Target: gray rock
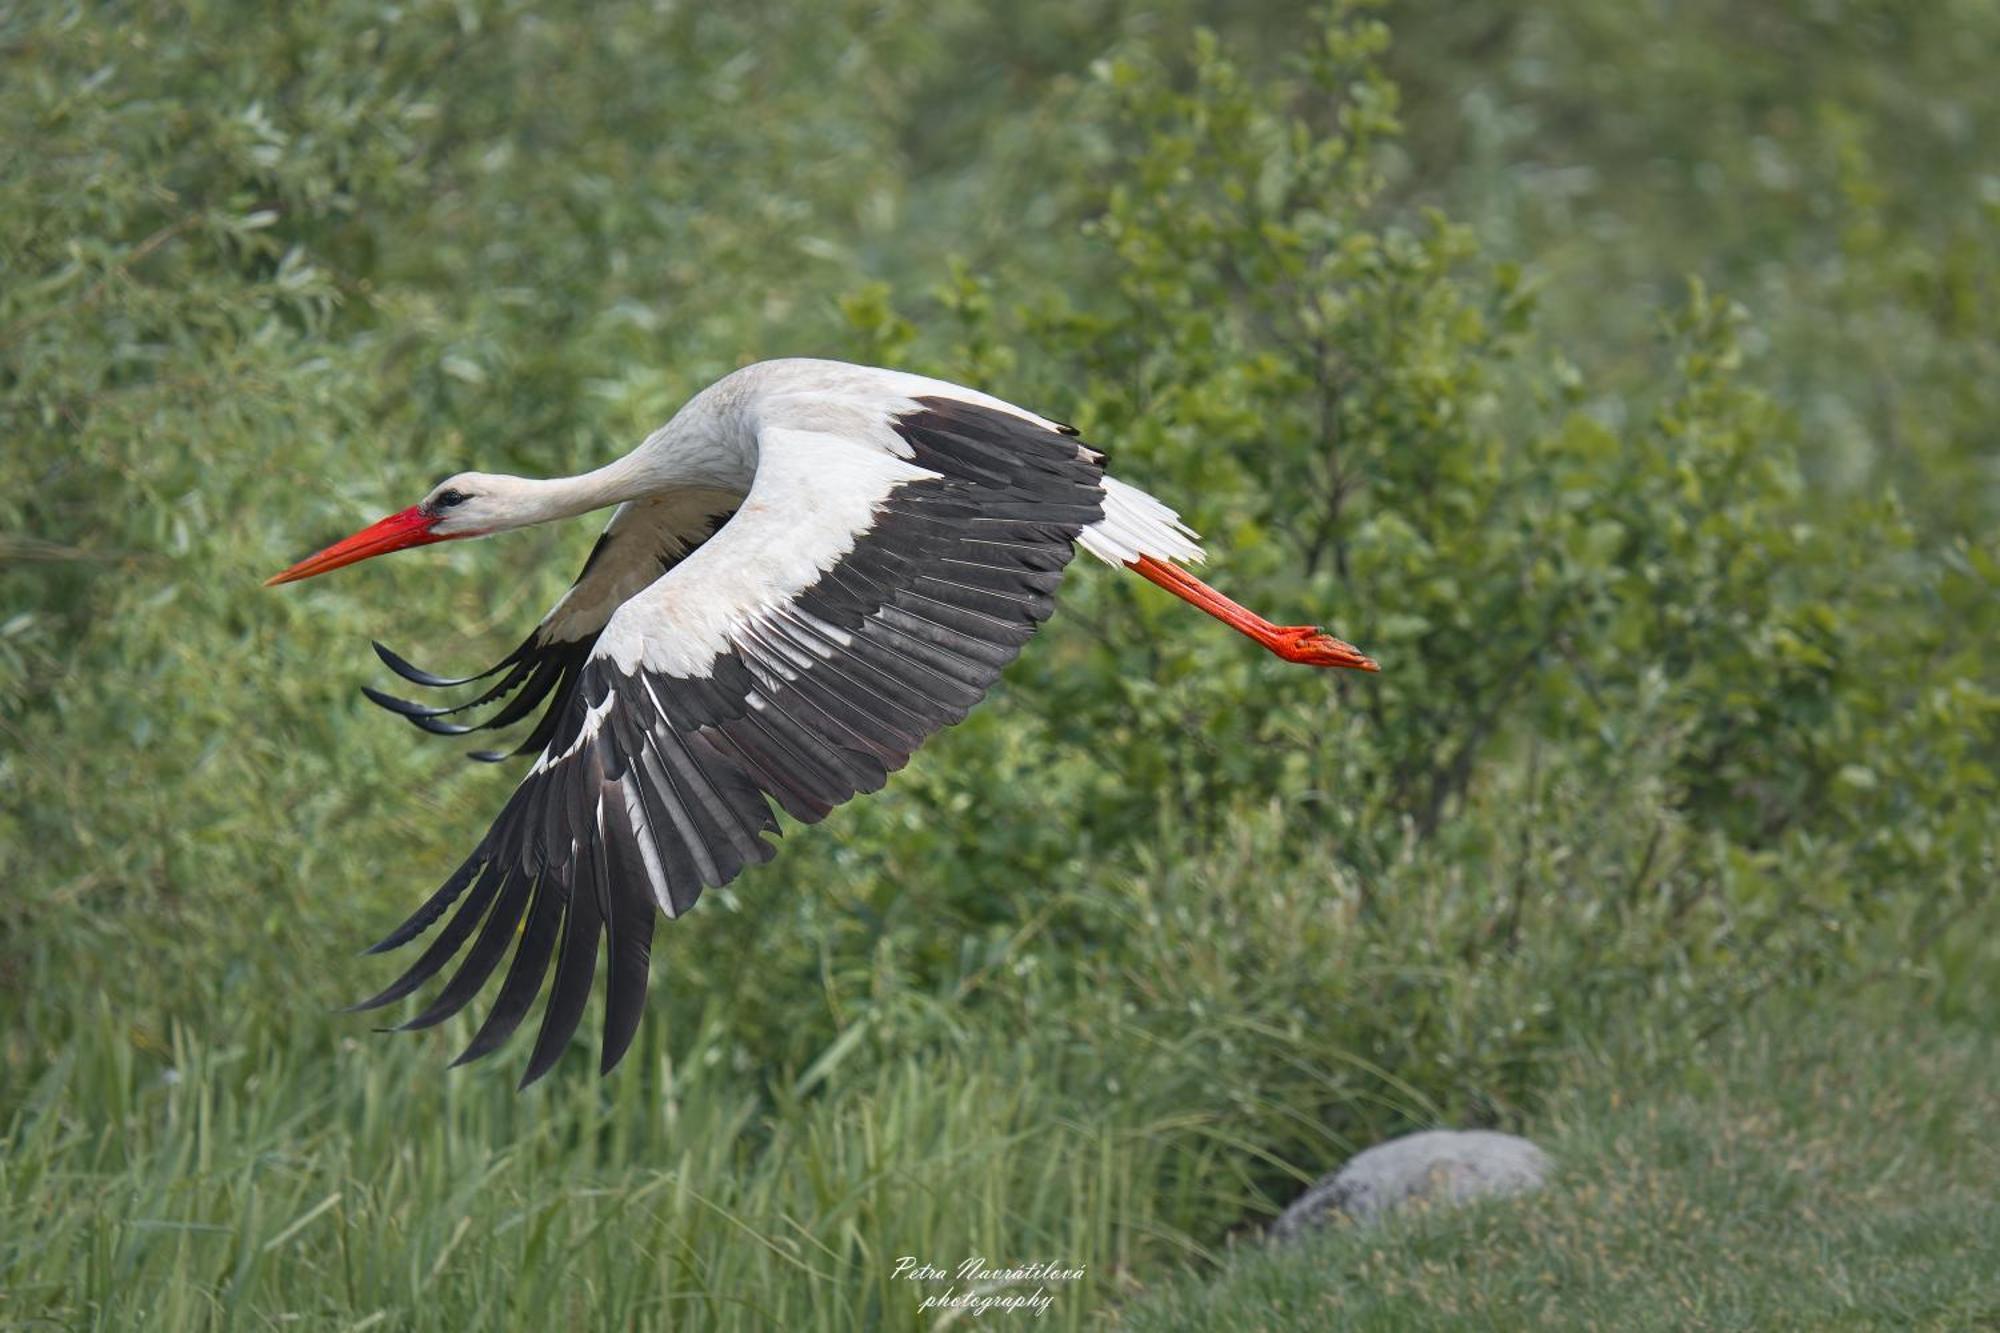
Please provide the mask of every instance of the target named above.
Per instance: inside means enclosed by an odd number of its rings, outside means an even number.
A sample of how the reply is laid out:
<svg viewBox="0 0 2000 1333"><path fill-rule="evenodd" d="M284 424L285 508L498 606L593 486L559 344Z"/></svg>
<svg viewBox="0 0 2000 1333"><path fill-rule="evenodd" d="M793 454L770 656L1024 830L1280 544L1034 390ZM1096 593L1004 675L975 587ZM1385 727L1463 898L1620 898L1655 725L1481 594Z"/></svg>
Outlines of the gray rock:
<svg viewBox="0 0 2000 1333"><path fill-rule="evenodd" d="M1497 1132L1436 1130L1412 1134L1369 1148L1317 1182L1272 1224L1270 1239L1282 1241L1302 1235L1339 1214L1360 1222L1370 1221L1407 1202L1422 1199L1459 1203L1482 1197L1534 1191L1544 1183L1552 1163L1545 1152L1527 1139Z"/></svg>

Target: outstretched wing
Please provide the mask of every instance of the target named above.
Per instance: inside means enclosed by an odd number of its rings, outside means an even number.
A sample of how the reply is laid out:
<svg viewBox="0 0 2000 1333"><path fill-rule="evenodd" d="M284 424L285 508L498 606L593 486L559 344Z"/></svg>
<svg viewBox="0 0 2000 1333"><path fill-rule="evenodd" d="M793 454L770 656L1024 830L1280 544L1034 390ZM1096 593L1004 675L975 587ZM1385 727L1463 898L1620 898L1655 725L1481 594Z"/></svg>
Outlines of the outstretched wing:
<svg viewBox="0 0 2000 1333"><path fill-rule="evenodd" d="M1053 608L1053 593L1083 531L1103 518L1102 457L1057 428L992 407L931 395L839 430L766 425L759 431L757 476L740 509L716 535L616 610L596 638L531 770L472 856L380 949L408 942L458 905L439 935L401 978L361 1008L406 997L464 950L464 959L431 1004L404 1027L429 1027L464 1008L519 939L491 1011L459 1062L492 1052L516 1029L541 992L552 957L555 977L523 1086L551 1069L578 1025L591 987L601 937L610 955L601 1068L608 1071L630 1046L643 1010L655 909L672 917L775 851L763 835L779 831L771 804L809 823L857 793L877 790L930 734L965 717Z"/></svg>
<svg viewBox="0 0 2000 1333"><path fill-rule="evenodd" d="M490 762L543 749L573 698L581 670L604 627L617 609L718 532L741 503L742 496L718 490L687 488L619 506L590 552L576 580L526 639L504 658L476 675L448 679L417 667L378 642L373 647L384 663L408 682L430 688L452 688L500 677L472 699L453 705L426 705L363 686L369 700L434 734L453 735L507 727L528 717L546 699L551 705L519 746L509 752L473 751L470 757ZM445 720L495 702L502 705L481 721L461 722Z"/></svg>

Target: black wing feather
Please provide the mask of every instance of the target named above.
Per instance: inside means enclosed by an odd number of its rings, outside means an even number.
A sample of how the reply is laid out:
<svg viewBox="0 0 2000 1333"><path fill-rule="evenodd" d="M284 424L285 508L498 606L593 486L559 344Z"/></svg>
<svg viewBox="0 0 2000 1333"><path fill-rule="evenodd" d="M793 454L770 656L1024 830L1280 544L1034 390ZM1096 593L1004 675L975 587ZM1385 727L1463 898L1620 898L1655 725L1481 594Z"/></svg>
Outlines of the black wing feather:
<svg viewBox="0 0 2000 1333"><path fill-rule="evenodd" d="M484 920L463 965L412 1025L429 1025L461 1010L490 977L510 938L520 940L490 1012L456 1064L491 1053L519 1027L556 966L523 1087L553 1069L582 1020L602 938L608 959L600 1070L609 1071L631 1045L643 1013L656 911L677 915L751 864L770 859L779 827L772 805L811 823L857 793L878 789L928 735L965 717L1054 607L1053 595L1081 529L1101 517L1101 457L1071 439L1006 413L939 398L895 421L916 465L938 475L897 485L851 551L800 595L739 630L704 678L681 677L592 657L596 635L554 646L531 639L478 679L507 671L475 704L521 693L478 728L523 718L544 695L553 697L522 748L543 753L469 862L389 939L401 944L435 921L470 883L473 891L419 963L370 1004L401 997L440 969ZM445 714L381 697L384 706L441 731ZM390 668L420 684L447 683L381 650Z"/></svg>
<svg viewBox="0 0 2000 1333"><path fill-rule="evenodd" d="M459 907L452 919L419 957L395 982L374 996L350 1007L354 1010L361 1011L382 1007L412 993L439 971L458 951L482 917L497 887L496 876L489 866L473 890Z"/></svg>
<svg viewBox="0 0 2000 1333"><path fill-rule="evenodd" d="M501 867L498 871L506 877L500 893L461 965L430 1005L419 1014L402 1025L405 1030L421 1029L436 1025L460 1012L477 994L491 976L513 939L515 926L525 905L532 882L524 874Z"/></svg>
<svg viewBox="0 0 2000 1333"><path fill-rule="evenodd" d="M532 1006L547 971L548 963L554 949L563 906L559 896L561 886L550 876L537 879L531 901L524 916L515 953L491 1011L464 1052L452 1064L457 1065L476 1059L498 1048L513 1033Z"/></svg>

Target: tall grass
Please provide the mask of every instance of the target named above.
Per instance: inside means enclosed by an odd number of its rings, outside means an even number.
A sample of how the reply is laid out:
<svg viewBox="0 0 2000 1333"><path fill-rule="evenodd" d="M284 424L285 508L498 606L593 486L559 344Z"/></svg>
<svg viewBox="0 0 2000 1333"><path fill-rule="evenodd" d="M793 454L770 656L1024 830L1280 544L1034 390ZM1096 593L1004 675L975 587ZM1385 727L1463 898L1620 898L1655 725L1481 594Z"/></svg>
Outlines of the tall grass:
<svg viewBox="0 0 2000 1333"><path fill-rule="evenodd" d="M1126 1305L1124 1325L1136 1330L1384 1330L1512 1329L1859 1328L1960 1330L1991 1327L2000 1312L2000 1160L1987 1129L2000 1109L1994 1031L1837 1002L1813 1010L1790 1000L1760 1007L1666 1078L1637 1079L1617 1061L1594 1056L1571 1060L1535 1131L1559 1165L1544 1193L1467 1208L1414 1209L1371 1228L1333 1227L1307 1245L1232 1254L1221 1274L1181 1275Z"/></svg>
<svg viewBox="0 0 2000 1333"><path fill-rule="evenodd" d="M334 1060L286 1049L216 1048L177 1030L169 1081L148 1063L116 1056L55 1066L32 1092L9 1138L4 1316L103 1327L266 1326L293 1317L337 1327L379 1321L410 1328L618 1326L860 1329L911 1325L920 1287L890 1280L897 1256L1070 1255L1105 1276L1058 1302L1063 1326L1077 1327L1122 1265L1171 1241L1175 1226L1148 1193L1197 1127L1133 1119L1127 1104L1073 1119L1043 1104L1010 1055L901 1063L781 1110L764 1104L703 1044L603 1085L579 1077L543 1096L516 1100L495 1082L444 1084L422 1051L354 1048ZM78 1125L63 1105L115 1106L100 1126Z"/></svg>
<svg viewBox="0 0 2000 1333"><path fill-rule="evenodd" d="M661 942L666 983L629 1067L599 1081L580 1046L547 1085L518 1096L504 1067L441 1068L467 1031L381 1036L317 1000L354 981L363 961L318 951L296 965L288 997L283 964L255 956L257 927L208 918L206 947L221 959L242 948L247 987L225 966L186 976L160 1025L139 1025L110 998L49 994L16 1015L56 1056L12 1095L0 1175L0 1283L6 1316L102 1326L260 1326L285 1320L443 1329L478 1324L857 1329L932 1326L919 1301L943 1288L892 1277L901 1255L949 1269L967 1257L1084 1268L1083 1281L1049 1285L1062 1326L1081 1327L1163 1268L1212 1262L1225 1235L1270 1214L1329 1162L1397 1126L1471 1120L1515 1123L1547 1079L1541 1063L1645 1005L1651 1042L1674 1052L1739 998L1705 991L1674 924L1720 918L1664 889L1621 902L1602 888L1646 849L1617 830L1639 820L1626 810L1601 824L1597 855L1551 877L1487 877L1414 847L1383 882L1364 886L1330 845L1316 858L1282 861L1274 815L1252 815L1207 852L1169 852L1023 905L1008 945L940 991L890 950L830 959L816 982L795 961L828 947L815 914L697 913ZM704 952L763 954L774 966L690 983ZM837 973L866 964L871 992L836 1023ZM862 911L867 885L836 873L825 911ZM1478 814L1481 828L1509 827L1498 807ZM797 1024L788 1035L753 1031L764 1020Z"/></svg>

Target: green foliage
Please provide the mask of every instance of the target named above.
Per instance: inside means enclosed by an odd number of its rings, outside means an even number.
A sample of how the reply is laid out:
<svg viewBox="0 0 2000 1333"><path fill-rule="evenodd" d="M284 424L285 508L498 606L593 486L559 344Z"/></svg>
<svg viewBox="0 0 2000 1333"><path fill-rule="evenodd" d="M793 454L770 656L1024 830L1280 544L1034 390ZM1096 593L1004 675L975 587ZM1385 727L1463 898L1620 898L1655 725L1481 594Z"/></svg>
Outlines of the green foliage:
<svg viewBox="0 0 2000 1333"><path fill-rule="evenodd" d="M1412 1124L1531 1116L1568 1053L1629 1022L1668 1068L1767 990L1826 994L1866 982L1954 1015L1993 1015L1999 572L1975 434L1991 401L1991 234L1909 215L1856 86L1815 114L1851 209L1838 236L1759 214L1733 244L1836 244L1840 262L1779 296L1768 330L1699 282L1664 301L1569 296L1573 247L1505 246L1518 180L1472 195L1512 138L1482 145L1446 190L1435 97L1399 97L1375 7L1232 7L1225 39L1197 29L1192 4L1140 18L1088 3L1015 18L976 4L560 7L344 1L255 18L225 4L0 13L0 141L13 146L0 197L0 874L0 1317L183 1325L284 1318L462 1328L501 1308L529 1323L910 1325L912 1294L881 1282L885 1254L1059 1255L1092 1271L1061 1316L1077 1327L1149 1270L1204 1259L1348 1145ZM564 473L623 449L700 384L745 359L793 352L892 362L961 378L1075 421L1128 478L1179 502L1216 551L1216 582L1282 620L1320 617L1385 662L1380 677L1336 679L1282 667L1130 579L1079 569L1056 619L990 703L897 778L662 934L654 1011L627 1071L600 1085L573 1069L522 1099L501 1070L441 1071L464 1031L380 1040L330 1010L379 974L346 952L400 912L494 809L497 780L359 702L371 633L443 665L509 646L582 560L588 526L430 552L281 593L254 584L290 557L467 465ZM1395 11L1403 50L1461 52L1467 8ZM1942 97L1980 98L1928 26L1895 27ZM1820 427L1833 415L1912 450L1854 461ZM1647 28L1576 0L1582 53ZM1826 365L1865 333L1882 359L1851 383ZM1625 122L1573 139L1621 172ZM1699 72L1680 46L1651 98ZM1569 52L1534 23L1495 40Z"/></svg>
<svg viewBox="0 0 2000 1333"><path fill-rule="evenodd" d="M1380 146L1395 130L1395 95L1373 64L1384 30L1341 15L1304 50L1291 83L1249 77L1210 41L1197 42L1185 74L1138 59L1111 61L1099 71L1121 165L1095 225L1112 263L1089 305L1053 296L1014 313L947 288L939 303L975 325L939 363L945 372L1004 371L968 349L1035 345L1069 388L1087 434L1119 442L1226 552L1229 585L1258 606L1338 608L1336 627L1385 661L1380 680L1260 679L1265 667L1218 638L1142 656L1165 630L1131 600L1079 594L1112 650L1096 654L1104 669L1042 682L1070 745L1115 735L1122 780L1089 789L1092 827L1134 826L1168 790L1188 819L1233 820L1242 801L1283 801L1302 838L1338 826L1344 857L1372 871L1413 835L1438 837L1474 787L1525 770L1530 802L1551 783L1628 783L1657 754L1665 813L1714 838L1696 855L1733 903L1744 940L1798 947L1805 967L1850 916L1884 910L1883 883L1924 884L1898 905L1931 913L1941 882L1959 911L1985 903L1995 856L1990 834L1967 807L1994 799L1993 677L1974 645L1993 627L1993 589L1969 555L1923 544L1892 500L1834 499L1803 484L1789 416L1743 377L1743 310L1697 287L1665 320L1662 385L1649 402L1608 404L1568 362L1531 337L1535 309L1511 266L1482 261L1469 233L1431 214L1408 225L1378 208ZM1219 750L1204 719L1235 714L1279 747ZM1885 665L1896 660L1946 663L1918 680ZM1949 597L1970 619L1937 615ZM1057 770L1060 748L1033 762Z"/></svg>
<svg viewBox="0 0 2000 1333"><path fill-rule="evenodd" d="M1477 211L1484 234L1532 261L1550 284L1549 321L1569 344L1628 383L1650 371L1634 354L1653 305L1699 271L1752 305L1772 351L1758 377L1783 393L1798 417L1810 473L1829 486L1865 494L1893 481L1920 517L1959 531L1990 527L2000 508L1990 424L2000 410L2000 260L1991 241L2000 204L2000 92L1984 72L1984 56L2000 38L2000 10L1981 0L1913 8L1896 0L1688 0L1668 6L1558 0L1533 6L1475 0L1419 7L1399 29L1392 65L1412 110L1412 148L1398 187L1409 197Z"/></svg>

